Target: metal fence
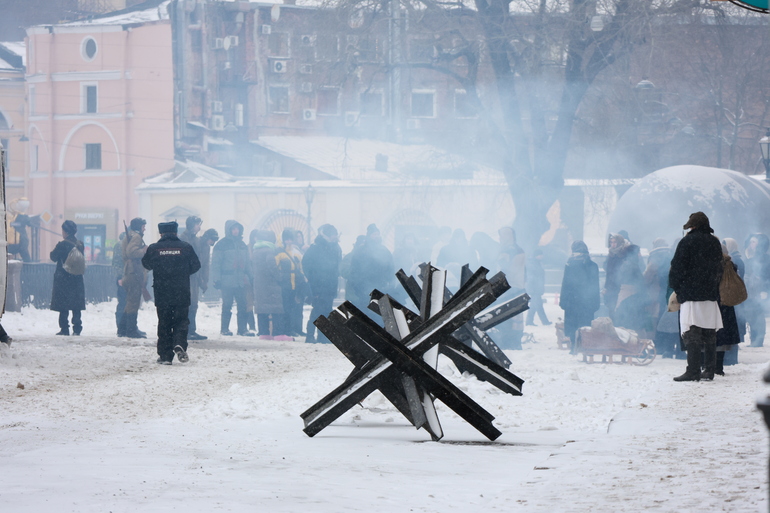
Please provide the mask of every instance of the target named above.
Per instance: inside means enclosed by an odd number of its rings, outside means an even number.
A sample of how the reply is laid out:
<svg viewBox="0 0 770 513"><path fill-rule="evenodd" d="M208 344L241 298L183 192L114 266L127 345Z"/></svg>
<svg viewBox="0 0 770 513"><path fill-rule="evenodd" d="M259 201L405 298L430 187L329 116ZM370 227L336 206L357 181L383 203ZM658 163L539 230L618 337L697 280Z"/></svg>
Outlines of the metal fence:
<svg viewBox="0 0 770 513"><path fill-rule="evenodd" d="M53 280L56 263L24 263L21 272L21 293L23 305L32 305L38 308L49 308L51 299ZM116 284L112 266L104 264L89 264L84 275L86 303L95 303L107 301L116 296Z"/></svg>

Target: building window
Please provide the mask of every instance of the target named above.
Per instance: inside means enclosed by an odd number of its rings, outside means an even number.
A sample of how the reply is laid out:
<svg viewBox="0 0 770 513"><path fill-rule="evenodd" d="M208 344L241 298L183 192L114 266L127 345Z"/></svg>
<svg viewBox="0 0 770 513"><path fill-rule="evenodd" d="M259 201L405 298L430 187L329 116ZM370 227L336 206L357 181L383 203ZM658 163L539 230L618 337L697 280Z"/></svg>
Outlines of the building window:
<svg viewBox="0 0 770 513"><path fill-rule="evenodd" d="M379 62L381 55L381 49L379 41L377 38L361 38L359 41L357 50L359 54L359 57L362 62Z"/></svg>
<svg viewBox="0 0 770 513"><path fill-rule="evenodd" d="M98 170L102 169L102 158L101 143L85 143L85 168L88 170Z"/></svg>
<svg viewBox="0 0 770 513"><path fill-rule="evenodd" d="M286 85L282 85L278 86L270 86L269 91L268 110L272 113L289 113L289 87Z"/></svg>
<svg viewBox="0 0 770 513"><path fill-rule="evenodd" d="M30 156L30 168L31 172L35 172L39 171L39 145L33 145Z"/></svg>
<svg viewBox="0 0 770 513"><path fill-rule="evenodd" d="M273 32L268 37L268 52L271 57L289 57L289 33Z"/></svg>
<svg viewBox="0 0 770 513"><path fill-rule="evenodd" d="M411 117L420 118L431 118L435 117L435 91L425 91L419 90L417 91L413 91L411 95Z"/></svg>
<svg viewBox="0 0 770 513"><path fill-rule="evenodd" d="M82 101L82 112L87 113L97 113L98 109L98 102L97 85L82 85L82 92L83 96Z"/></svg>
<svg viewBox="0 0 770 513"><path fill-rule="evenodd" d="M92 61L96 55L98 50L97 44L95 40L91 37L87 37L82 41L81 48L81 54L84 60L88 61Z"/></svg>
<svg viewBox="0 0 770 513"><path fill-rule="evenodd" d="M367 92L365 93L361 93L360 98L360 113L364 116L383 116L383 94L380 92Z"/></svg>
<svg viewBox="0 0 770 513"><path fill-rule="evenodd" d="M454 93L454 106L455 116L458 118L472 118L477 117L478 113L476 108L470 100L467 92L463 89L456 89Z"/></svg>
<svg viewBox="0 0 770 513"><path fill-rule="evenodd" d="M335 88L324 88L317 91L317 115L339 115L339 89Z"/></svg>

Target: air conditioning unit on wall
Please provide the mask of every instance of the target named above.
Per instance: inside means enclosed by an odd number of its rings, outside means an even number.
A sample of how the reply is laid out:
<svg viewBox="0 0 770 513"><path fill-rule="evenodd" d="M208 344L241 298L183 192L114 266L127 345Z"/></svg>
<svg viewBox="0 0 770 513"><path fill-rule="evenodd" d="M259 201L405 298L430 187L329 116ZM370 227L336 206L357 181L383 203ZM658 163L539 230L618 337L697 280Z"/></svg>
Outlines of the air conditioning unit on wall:
<svg viewBox="0 0 770 513"><path fill-rule="evenodd" d="M315 43L315 36L313 35L304 35L300 36L300 41L303 46L313 46Z"/></svg>
<svg viewBox="0 0 770 513"><path fill-rule="evenodd" d="M225 127L224 116L220 115L213 115L211 118L211 129L217 131L223 131Z"/></svg>
<svg viewBox="0 0 770 513"><path fill-rule="evenodd" d="M303 114L302 112L303 120L307 121L311 121L316 119L316 109L306 108L307 109L303 109Z"/></svg>
<svg viewBox="0 0 770 513"><path fill-rule="evenodd" d="M300 66L299 72L302 74L312 74L313 72L313 68L312 64L304 64Z"/></svg>
<svg viewBox="0 0 770 513"><path fill-rule="evenodd" d="M288 62L284 60L276 60L271 62L271 69L273 73L286 73L288 65Z"/></svg>
<svg viewBox="0 0 770 513"><path fill-rule="evenodd" d="M302 82L301 85L301 92L306 93L312 93L313 89L313 86L312 82Z"/></svg>
<svg viewBox="0 0 770 513"><path fill-rule="evenodd" d="M267 35L271 34L271 25L268 25L266 24L261 26L261 32L263 35Z"/></svg>
<svg viewBox="0 0 770 513"><path fill-rule="evenodd" d="M221 113L223 110L223 105L222 101L212 101L211 104L211 108L212 112L217 113Z"/></svg>

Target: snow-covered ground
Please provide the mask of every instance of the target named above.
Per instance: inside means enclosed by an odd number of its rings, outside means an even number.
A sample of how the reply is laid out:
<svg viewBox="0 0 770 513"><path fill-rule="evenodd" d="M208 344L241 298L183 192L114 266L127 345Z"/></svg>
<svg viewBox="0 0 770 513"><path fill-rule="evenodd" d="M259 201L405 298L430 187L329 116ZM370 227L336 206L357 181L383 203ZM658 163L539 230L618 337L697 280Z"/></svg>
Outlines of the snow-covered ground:
<svg viewBox="0 0 770 513"><path fill-rule="evenodd" d="M58 337L55 312L31 309L5 314L1 322L15 341L0 356L0 512L151 512L155 511L384 512L518 511L545 512L767 512L768 435L754 402L769 391L759 380L770 356L770 348L742 348L738 363L712 382L676 383L670 378L684 371L684 361L656 359L650 366L587 364L557 348L554 327L528 327L536 341L510 353L512 371L526 380L523 397L512 397L457 371L444 359L439 370L496 417L495 424L504 434L492 443L437 401L445 438L434 444L425 431L417 431L377 392L313 438L306 437L299 414L343 381L352 367L334 346L217 336L219 322L218 309L201 306L198 329L212 339L191 345L189 364L157 365L153 338L138 341L114 337L114 303L88 306L81 337ZM139 326L152 334L157 324L153 306L145 305L139 316ZM549 301L546 309L553 321L562 312Z"/></svg>

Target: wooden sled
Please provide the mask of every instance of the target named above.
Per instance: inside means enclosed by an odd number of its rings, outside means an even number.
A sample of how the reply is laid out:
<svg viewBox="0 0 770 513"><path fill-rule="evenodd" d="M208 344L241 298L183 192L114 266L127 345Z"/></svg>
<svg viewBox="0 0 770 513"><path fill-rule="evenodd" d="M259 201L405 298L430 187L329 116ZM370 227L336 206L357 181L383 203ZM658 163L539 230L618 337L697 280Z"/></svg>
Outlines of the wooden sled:
<svg viewBox="0 0 770 513"><path fill-rule="evenodd" d="M602 363L630 363L634 365L648 365L655 359L656 353L654 344L651 340L639 338L635 331L622 328L616 329L608 317L603 317L593 320L591 327L583 327L579 329L576 338L576 352L583 353L583 361L587 363L595 363L594 356L602 355ZM620 356L620 361L616 362L612 359L616 356Z"/></svg>

